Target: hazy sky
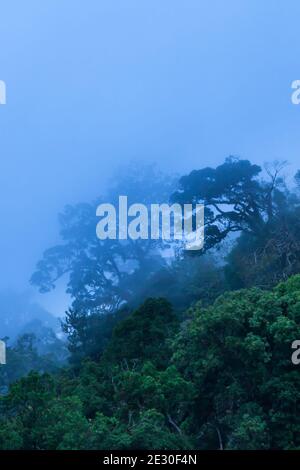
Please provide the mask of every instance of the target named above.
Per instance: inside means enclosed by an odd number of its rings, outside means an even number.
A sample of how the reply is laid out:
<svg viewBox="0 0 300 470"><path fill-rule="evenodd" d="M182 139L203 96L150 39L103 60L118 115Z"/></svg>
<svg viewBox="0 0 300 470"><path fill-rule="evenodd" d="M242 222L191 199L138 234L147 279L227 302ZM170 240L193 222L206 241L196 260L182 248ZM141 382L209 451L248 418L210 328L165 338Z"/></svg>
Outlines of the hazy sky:
<svg viewBox="0 0 300 470"><path fill-rule="evenodd" d="M7 83L7 104L0 107L0 215L1 219L0 272L0 288L27 289L29 278L43 250L57 241L57 214L66 203L92 199L101 193L107 177L118 163L135 159L160 162L161 168L184 173L194 168L221 163L226 156L233 154L261 163L267 160L288 159L291 163L291 171L298 167L300 144L300 106L291 105L291 81L300 78L299 1L262 0L118 0L11 0L0 3L0 79ZM56 314L62 307L61 295L55 294L42 300Z"/></svg>

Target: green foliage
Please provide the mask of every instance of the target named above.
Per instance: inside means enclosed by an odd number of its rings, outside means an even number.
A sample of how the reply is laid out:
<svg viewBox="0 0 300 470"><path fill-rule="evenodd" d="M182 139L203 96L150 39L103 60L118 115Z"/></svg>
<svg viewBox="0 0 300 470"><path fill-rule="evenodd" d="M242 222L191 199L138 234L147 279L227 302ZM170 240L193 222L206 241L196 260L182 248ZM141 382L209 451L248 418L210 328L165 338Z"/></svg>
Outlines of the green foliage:
<svg viewBox="0 0 300 470"><path fill-rule="evenodd" d="M111 337L113 329L118 322L125 318L129 314L128 309L122 307L118 312L107 315L100 315L93 313L89 315L72 309L66 312L66 316L62 326L63 332L68 336L68 349L71 354L70 361L73 365L78 365L82 359L89 357L95 360L99 359L106 347Z"/></svg>
<svg viewBox="0 0 300 470"><path fill-rule="evenodd" d="M191 380L198 390L197 408L191 430L196 433L198 427L202 440L209 429L209 439L211 439L211 429L216 428L213 446L224 446L230 448L297 448L300 443L299 431L300 419L300 377L291 361L291 345L294 339L300 337L299 308L300 284L300 276L296 276L272 291L268 292L252 289L227 294L217 300L214 305L206 309L197 306L192 313L193 317L182 330L175 340L173 361L186 379ZM207 442L202 445L199 440L199 445L207 448Z"/></svg>
<svg viewBox="0 0 300 470"><path fill-rule="evenodd" d="M43 372L56 372L61 367L62 363L58 360L57 355L60 352L65 354L65 349L61 342L57 340L55 343L56 349L51 353L43 354L39 354L37 347L38 341L34 334L25 334L20 336L14 346L7 346L6 350L7 362L6 366L0 368L0 394L7 391L9 384L26 375L32 370Z"/></svg>
<svg viewBox="0 0 300 470"><path fill-rule="evenodd" d="M142 360L151 360L156 364L162 366L166 364L170 354L170 350L166 341L174 332L178 323L170 303L163 299L148 299L142 306L126 319L118 324L114 330L111 342L107 350L106 355L110 361L117 362L128 361L132 362Z"/></svg>
<svg viewBox="0 0 300 470"><path fill-rule="evenodd" d="M270 291L251 289L223 294L213 305L204 308L198 303L188 311L180 327L169 303L163 299L149 299L137 310L116 326L104 354L96 362L87 359L75 368L68 368L55 375L32 373L12 385L8 394L0 399L0 449L253 449L292 449L300 447L300 375L291 362L291 342L300 336L300 276L295 276Z"/></svg>
<svg viewBox="0 0 300 470"><path fill-rule="evenodd" d="M6 385L33 369L37 370L11 385L8 393L0 398L0 449L300 449L300 374L291 361L291 343L300 337L300 274L300 263L299 188L293 193L287 189L279 174L281 166L266 167L268 180L260 178L261 168L246 161L230 158L216 169L208 168L195 171L180 180L180 189L172 197L179 202L201 202L205 204L206 241L205 252L192 257L174 247L174 258L166 261L161 243L121 243L111 239L104 244L95 239L95 204L68 207L61 218L61 233L64 243L47 251L32 280L43 290L51 289L59 277L69 273L68 289L73 299L73 306L67 313L63 328L68 338L71 366L63 370L51 370L46 358L39 358L29 338L22 338L16 348L8 351L9 361L17 372L1 369L0 378ZM136 170L131 178L118 179L110 194L128 194L131 202L159 202L172 185L161 175L149 170L151 176ZM225 240L230 241L226 259L215 254ZM299 171L295 180L299 184Z"/></svg>

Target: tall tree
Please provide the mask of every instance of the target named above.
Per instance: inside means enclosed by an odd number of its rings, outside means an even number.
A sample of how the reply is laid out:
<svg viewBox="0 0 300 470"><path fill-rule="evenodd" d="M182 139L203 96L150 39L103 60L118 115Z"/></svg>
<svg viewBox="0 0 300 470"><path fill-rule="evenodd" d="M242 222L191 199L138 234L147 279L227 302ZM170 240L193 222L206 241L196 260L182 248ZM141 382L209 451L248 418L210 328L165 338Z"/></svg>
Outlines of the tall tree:
<svg viewBox="0 0 300 470"><path fill-rule="evenodd" d="M184 203L201 204L205 205L205 249L207 250L217 245L229 235L235 232L241 232L259 235L266 223L272 219L275 210L278 186L281 182L278 171L270 175L271 181L267 182L260 180L261 167L252 164L247 160L240 160L230 156L224 163L214 169L209 167L199 170L194 170L188 175L181 178L179 182L180 187L173 195L172 199L177 202Z"/></svg>
<svg viewBox="0 0 300 470"><path fill-rule="evenodd" d="M31 279L32 284L38 286L41 292L47 292L55 287L58 280L64 276L68 278L67 292L71 295L73 301L72 308L86 315L110 313L117 311L122 305L130 303L138 290L152 274L166 263L161 251L163 247L159 240L99 240L96 235L96 227L98 220L96 216L96 208L100 202L108 202L117 206L119 195L127 195L129 204L137 202L146 204L166 202L174 186L174 179L161 174L156 168L150 165L139 165L135 164L116 176L105 196L91 204L83 203L72 206L67 206L59 218L62 244L46 250Z"/></svg>

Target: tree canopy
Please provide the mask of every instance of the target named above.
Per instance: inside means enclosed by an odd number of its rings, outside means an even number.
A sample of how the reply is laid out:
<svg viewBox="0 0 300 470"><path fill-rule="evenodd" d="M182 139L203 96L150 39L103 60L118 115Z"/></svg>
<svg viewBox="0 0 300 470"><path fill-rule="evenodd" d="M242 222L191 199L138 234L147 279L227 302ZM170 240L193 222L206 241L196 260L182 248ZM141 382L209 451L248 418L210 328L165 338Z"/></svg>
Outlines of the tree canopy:
<svg viewBox="0 0 300 470"><path fill-rule="evenodd" d="M186 312L185 320L178 324L169 303L162 299L149 299L137 310L115 327L112 337L103 356L97 361L85 360L77 370L67 369L55 375L33 373L11 386L9 393L0 399L0 448L47 449L277 449L294 449L300 447L300 375L291 361L291 342L300 336L300 276L295 276L268 292L255 288L225 294L206 308L198 304Z"/></svg>
<svg viewBox="0 0 300 470"><path fill-rule="evenodd" d="M287 185L282 174L284 165L277 162L262 168L247 161L230 157L219 167L196 170L181 178L176 188L173 180L151 168L138 169L115 180L110 193L111 201L123 192L134 202L165 202L166 198L181 203L201 203L205 205L206 242L203 250L190 257L180 245L163 243L158 240L139 240L123 243L118 240L98 241L95 235L95 203L67 207L60 220L62 243L46 251L31 280L43 291L53 288L59 277L67 275L72 304L63 322L70 356L69 366L57 368L48 357L39 357L31 337L25 336L9 351L10 359L18 361L20 374L2 376L6 389L0 398L0 449L300 449L300 380L297 368L291 361L293 341L300 338L300 222L299 171L296 175L294 187Z"/></svg>

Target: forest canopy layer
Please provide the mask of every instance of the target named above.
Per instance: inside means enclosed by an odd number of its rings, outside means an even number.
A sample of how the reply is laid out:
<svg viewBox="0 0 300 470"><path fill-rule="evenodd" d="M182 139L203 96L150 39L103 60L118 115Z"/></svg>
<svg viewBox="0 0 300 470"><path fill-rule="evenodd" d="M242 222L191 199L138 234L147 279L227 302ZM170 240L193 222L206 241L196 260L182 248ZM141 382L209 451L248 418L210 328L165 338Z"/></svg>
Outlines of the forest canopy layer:
<svg viewBox="0 0 300 470"><path fill-rule="evenodd" d="M52 355L40 355L30 334L20 338L17 344L8 350L8 357L13 361L0 369L0 377L3 393L0 399L0 449L300 449L300 373L291 360L293 341L300 338L300 172L296 174L292 185L285 182L283 164L277 162L262 169L248 161L230 157L219 167L196 170L180 178L162 174L154 167L133 167L115 178L108 193L96 201L66 207L60 217L61 243L45 251L31 280L43 293L53 289L60 278L67 278L67 287L72 303L62 325L69 352L69 363L66 367ZM95 233L97 204L105 199L115 202L120 194L127 194L129 201L147 204L164 202L199 203L205 206L205 245L201 253L189 254L179 244L158 240L139 240L122 243L118 240L98 240Z"/></svg>

